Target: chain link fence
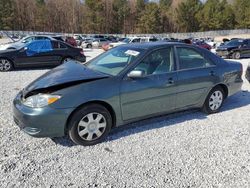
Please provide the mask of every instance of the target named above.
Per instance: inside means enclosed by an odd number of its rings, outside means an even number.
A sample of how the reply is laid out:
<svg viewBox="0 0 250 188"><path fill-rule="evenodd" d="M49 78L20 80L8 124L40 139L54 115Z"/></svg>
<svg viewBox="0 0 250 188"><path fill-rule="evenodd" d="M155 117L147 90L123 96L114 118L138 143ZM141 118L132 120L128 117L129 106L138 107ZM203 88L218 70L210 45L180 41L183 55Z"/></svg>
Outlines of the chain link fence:
<svg viewBox="0 0 250 188"><path fill-rule="evenodd" d="M240 29L236 30L227 30L209 31L203 32L183 33L172 33L152 34L111 34L117 36L121 37L144 36L153 36L161 38L167 37L168 38L177 38L181 39L188 38L206 38L208 37L213 38L219 36L235 35L242 34L250 34L250 29ZM66 35L64 36L72 35L72 33L58 33L46 32L26 31L0 31L0 35L5 36L17 35L21 36L31 35ZM94 33L92 34L82 34L88 36L95 35ZM106 34L104 35L108 35L110 34Z"/></svg>

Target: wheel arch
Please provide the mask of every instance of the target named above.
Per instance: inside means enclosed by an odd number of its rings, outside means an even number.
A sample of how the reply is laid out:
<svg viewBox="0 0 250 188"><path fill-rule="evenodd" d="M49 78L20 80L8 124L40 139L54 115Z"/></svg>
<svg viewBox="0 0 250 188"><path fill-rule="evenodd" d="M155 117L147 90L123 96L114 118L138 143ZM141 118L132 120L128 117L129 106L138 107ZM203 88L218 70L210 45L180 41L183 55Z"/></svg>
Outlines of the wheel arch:
<svg viewBox="0 0 250 188"><path fill-rule="evenodd" d="M63 56L61 60L61 62L65 62L63 61L68 58L70 59L74 59L72 56L68 55L67 56Z"/></svg>
<svg viewBox="0 0 250 188"><path fill-rule="evenodd" d="M105 101L95 100L94 101L90 101L82 104L77 107L74 111L72 111L67 120L65 127L65 134L67 134L69 121L70 121L74 113L80 109L81 108L87 105L94 104L98 104L106 108L110 114L112 119L112 128L116 126L116 115L114 110L112 106L106 102Z"/></svg>
<svg viewBox="0 0 250 188"><path fill-rule="evenodd" d="M223 90L225 95L224 98L227 98L228 96L228 88L224 83L220 83L211 88L209 92L207 93L210 93L213 89L217 87L221 87Z"/></svg>

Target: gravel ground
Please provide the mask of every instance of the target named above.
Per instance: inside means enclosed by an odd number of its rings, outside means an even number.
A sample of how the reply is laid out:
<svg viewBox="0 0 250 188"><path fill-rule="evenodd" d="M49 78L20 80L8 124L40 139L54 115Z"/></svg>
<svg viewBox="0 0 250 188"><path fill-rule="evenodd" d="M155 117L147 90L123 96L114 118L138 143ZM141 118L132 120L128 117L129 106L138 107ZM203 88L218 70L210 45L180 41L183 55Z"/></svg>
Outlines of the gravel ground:
<svg viewBox="0 0 250 188"><path fill-rule="evenodd" d="M22 132L13 124L11 105L13 99L19 90L36 78L47 71L47 69L38 70L21 70L0 74L0 187L122 187L238 187L250 187L250 84L245 81L242 91L226 100L221 112L208 116L196 110L188 111L146 120L116 130L107 138L106 142L90 147L76 146L66 138L58 138L54 139L44 138L39 139L31 137ZM85 52L89 59L102 51L99 50L89 50ZM245 68L250 59L241 61Z"/></svg>

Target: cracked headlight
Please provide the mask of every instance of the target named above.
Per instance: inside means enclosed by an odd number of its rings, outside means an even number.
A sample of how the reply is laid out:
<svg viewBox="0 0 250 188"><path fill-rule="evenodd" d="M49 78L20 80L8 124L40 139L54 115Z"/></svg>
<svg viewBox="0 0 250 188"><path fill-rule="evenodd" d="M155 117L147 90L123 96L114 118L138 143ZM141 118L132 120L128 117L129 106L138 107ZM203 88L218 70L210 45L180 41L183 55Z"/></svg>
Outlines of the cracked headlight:
<svg viewBox="0 0 250 188"><path fill-rule="evenodd" d="M33 108L41 108L49 105L55 102L61 98L62 97L58 95L44 94L36 94L38 95L34 95L27 98L23 100L23 104L26 106Z"/></svg>

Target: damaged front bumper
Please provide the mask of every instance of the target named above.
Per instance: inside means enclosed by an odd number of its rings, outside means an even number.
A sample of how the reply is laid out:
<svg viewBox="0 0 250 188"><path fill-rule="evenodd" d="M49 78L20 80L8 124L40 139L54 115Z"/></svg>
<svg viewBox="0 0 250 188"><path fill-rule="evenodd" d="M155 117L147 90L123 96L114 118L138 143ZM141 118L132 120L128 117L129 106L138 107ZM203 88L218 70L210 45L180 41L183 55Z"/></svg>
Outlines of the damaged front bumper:
<svg viewBox="0 0 250 188"><path fill-rule="evenodd" d="M13 102L13 115L14 121L20 128L22 130L28 134L35 137L60 137L65 135L66 125L68 118L72 112L73 112L74 108L60 109L55 109L49 106L41 108L32 108L24 106L21 101L21 94L19 93Z"/></svg>

